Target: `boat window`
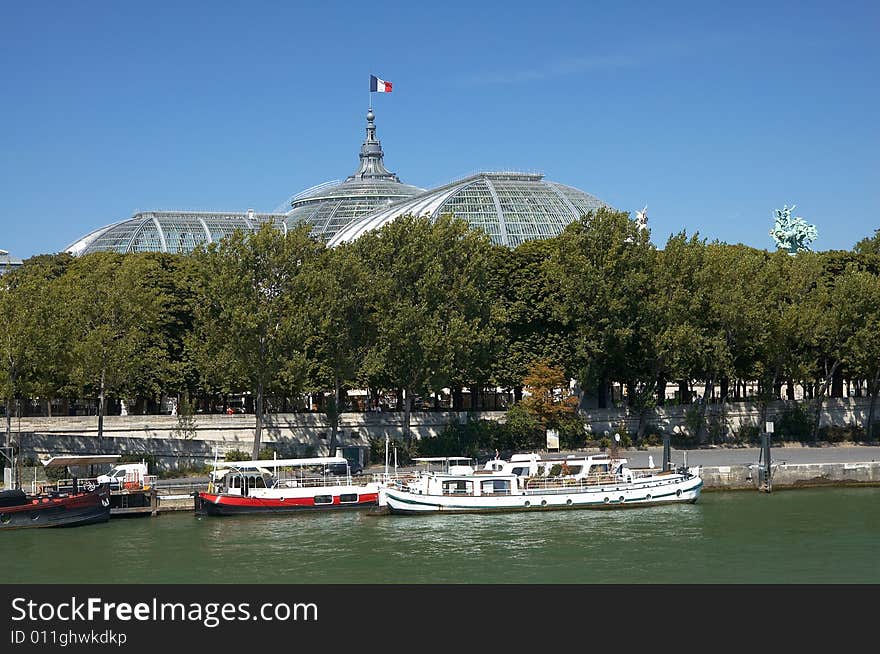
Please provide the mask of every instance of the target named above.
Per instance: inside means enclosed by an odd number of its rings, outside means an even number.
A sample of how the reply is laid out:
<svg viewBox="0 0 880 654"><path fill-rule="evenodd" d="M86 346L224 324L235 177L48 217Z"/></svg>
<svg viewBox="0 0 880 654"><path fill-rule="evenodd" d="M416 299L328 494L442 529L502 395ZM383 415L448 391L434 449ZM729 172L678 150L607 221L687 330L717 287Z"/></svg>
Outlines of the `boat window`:
<svg viewBox="0 0 880 654"><path fill-rule="evenodd" d="M314 497L314 502L316 505L321 504L332 504L333 500L332 495L319 495Z"/></svg>
<svg viewBox="0 0 880 654"><path fill-rule="evenodd" d="M465 480L452 480L443 482L443 494L468 495L473 495L473 482Z"/></svg>
<svg viewBox="0 0 880 654"><path fill-rule="evenodd" d="M576 475L580 473L582 469L582 466L576 465L571 465L573 466L568 466L568 473L572 475Z"/></svg>
<svg viewBox="0 0 880 654"><path fill-rule="evenodd" d="M482 494L510 494L510 480L486 480L483 481L481 490Z"/></svg>
<svg viewBox="0 0 880 654"><path fill-rule="evenodd" d="M241 484L241 478L237 475L232 475L229 480L229 488L240 488Z"/></svg>
<svg viewBox="0 0 880 654"><path fill-rule="evenodd" d="M358 501L358 494L341 494L340 497L340 503L350 503Z"/></svg>
<svg viewBox="0 0 880 654"><path fill-rule="evenodd" d="M518 476L523 476L527 475L529 470L528 467L514 467L512 470L513 474L517 475Z"/></svg>

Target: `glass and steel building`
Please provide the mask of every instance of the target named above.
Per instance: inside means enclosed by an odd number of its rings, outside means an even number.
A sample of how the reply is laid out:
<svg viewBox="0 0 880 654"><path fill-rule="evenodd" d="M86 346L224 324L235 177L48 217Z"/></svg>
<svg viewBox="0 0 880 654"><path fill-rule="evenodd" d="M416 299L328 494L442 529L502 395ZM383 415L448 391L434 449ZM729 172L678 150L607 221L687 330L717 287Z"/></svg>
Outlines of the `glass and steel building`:
<svg viewBox="0 0 880 654"><path fill-rule="evenodd" d="M431 190L360 218L340 230L329 240L328 245L333 246L354 240L367 231L376 229L402 215L427 216L433 219L445 214L451 214L486 232L496 244L514 247L528 240L549 238L558 235L565 226L591 211L610 206L584 191L558 183L544 180L543 175L509 172L482 172Z"/></svg>
<svg viewBox="0 0 880 654"><path fill-rule="evenodd" d="M0 249L0 275L13 270L21 266L23 262L21 259L13 256L6 250Z"/></svg>
<svg viewBox="0 0 880 654"><path fill-rule="evenodd" d="M145 211L136 213L130 218L95 230L65 248L75 256L97 251L130 252L156 251L172 253L189 253L200 244L218 241L237 229L252 230L267 222L286 229L304 224L311 225L311 236L332 246L354 240L366 231L375 229L402 215L428 216L433 219L444 214L451 214L486 232L496 244L514 247L528 240L549 238L557 235L571 222L590 212L610 205L577 188L546 180L541 174L510 172L481 172L428 191L401 182L398 176L386 168L381 143L376 137L375 116L371 107L367 112L366 136L361 146L359 168L343 181L326 182L298 194L288 201L289 211L282 208L270 213L191 211Z"/></svg>
<svg viewBox="0 0 880 654"><path fill-rule="evenodd" d="M396 174L387 170L384 164L384 154L380 142L376 137L375 116L371 108L367 114L366 138L361 147L358 170L343 181L327 182L302 192L291 199L291 209L287 214L287 225L291 227L304 222L312 225L312 236L326 241L331 239L341 229L360 217L422 193L424 189L402 183Z"/></svg>
<svg viewBox="0 0 880 654"><path fill-rule="evenodd" d="M139 212L129 219L95 230L67 247L66 251L76 255L100 251L111 251L120 253L145 252L190 253L199 245L218 241L237 229L254 230L267 221L279 225L286 229L285 214L248 212L155 211Z"/></svg>

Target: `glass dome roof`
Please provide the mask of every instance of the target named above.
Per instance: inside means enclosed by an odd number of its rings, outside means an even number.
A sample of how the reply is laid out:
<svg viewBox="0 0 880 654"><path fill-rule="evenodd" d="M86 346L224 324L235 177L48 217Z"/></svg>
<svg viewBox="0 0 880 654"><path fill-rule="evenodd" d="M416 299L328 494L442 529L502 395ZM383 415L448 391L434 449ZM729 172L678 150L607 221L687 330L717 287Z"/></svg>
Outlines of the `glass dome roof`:
<svg viewBox="0 0 880 654"><path fill-rule="evenodd" d="M139 212L129 219L96 230L68 246L65 250L76 255L99 251L111 251L121 253L149 251L153 252L186 253L192 252L197 245L217 241L230 234L236 229L253 230L265 222L274 222L286 227L284 214L256 213L251 210L247 212L215 212L165 211Z"/></svg>
<svg viewBox="0 0 880 654"><path fill-rule="evenodd" d="M387 207L396 202L407 199L422 193L424 189L402 183L397 175L385 168L381 143L377 138L373 112L371 108L367 114L366 137L360 152L360 165L357 171L343 181L328 182L307 190L293 197L290 202L292 208L287 214L287 225L292 226L304 222L312 225L312 236L326 241L330 239L340 230L359 217Z"/></svg>
<svg viewBox="0 0 880 654"><path fill-rule="evenodd" d="M544 180L543 175L508 172L483 172L431 190L360 218L341 230L328 242L329 247L352 241L368 230L376 229L402 215L428 216L433 220L443 214L452 214L467 221L471 226L485 231L496 244L514 247L527 240L549 238L557 235L570 223L591 211L610 206L593 196L578 189L558 183Z"/></svg>

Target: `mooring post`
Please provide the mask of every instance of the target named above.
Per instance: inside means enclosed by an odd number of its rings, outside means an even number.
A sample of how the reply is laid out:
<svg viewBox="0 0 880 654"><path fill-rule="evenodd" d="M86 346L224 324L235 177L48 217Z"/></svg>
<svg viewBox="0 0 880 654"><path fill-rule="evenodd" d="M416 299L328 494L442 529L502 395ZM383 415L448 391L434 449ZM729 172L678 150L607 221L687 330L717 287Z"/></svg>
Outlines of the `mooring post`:
<svg viewBox="0 0 880 654"><path fill-rule="evenodd" d="M669 434L663 434L663 457L662 470L665 472L671 470L671 449L670 445L671 439Z"/></svg>
<svg viewBox="0 0 880 654"><path fill-rule="evenodd" d="M770 451L771 447L771 433L765 431L761 436L762 457L763 489L764 491L769 493L772 489L771 478L771 456Z"/></svg>

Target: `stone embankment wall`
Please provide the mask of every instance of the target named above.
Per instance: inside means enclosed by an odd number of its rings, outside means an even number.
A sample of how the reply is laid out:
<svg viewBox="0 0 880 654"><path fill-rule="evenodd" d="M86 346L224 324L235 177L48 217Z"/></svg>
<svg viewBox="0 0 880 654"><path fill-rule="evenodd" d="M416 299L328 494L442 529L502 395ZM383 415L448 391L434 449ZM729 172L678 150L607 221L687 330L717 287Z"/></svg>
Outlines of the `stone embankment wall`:
<svg viewBox="0 0 880 654"><path fill-rule="evenodd" d="M824 400L820 420L820 427L829 426L867 425L870 406L870 398L828 398ZM725 426L728 433L736 434L742 426L761 426L761 410L757 404L749 402L729 402L721 404L707 404L705 416L707 420L716 419ZM606 430L613 433L622 422L628 431L635 432L640 424L638 415L623 409L593 409L585 416L594 434L602 434ZM684 426L688 411L693 411L696 405L677 405L656 408L645 416L646 424L672 433ZM777 401L768 404L766 420L777 422L785 410L798 404L811 413L815 406L814 401L797 402L789 401ZM878 402L876 420L880 422L880 402Z"/></svg>
<svg viewBox="0 0 880 654"><path fill-rule="evenodd" d="M13 419L13 432L20 433L25 456L107 453L151 453L163 467L199 466L213 458L215 450L221 458L227 451L236 449L251 453L254 434L254 416L247 414L222 415L212 414L196 414L193 432L181 434L178 417L167 415L105 417L103 438L97 438L97 417L91 416ZM330 428L323 413L293 413L267 415L262 438L263 444L276 450L279 456L321 455L327 452ZM340 418L339 445L368 447L369 439L400 438L403 433L403 412L346 413ZM410 426L417 438L438 435L448 424L477 419L505 421L506 412L413 412ZM820 425L866 424L869 407L868 398L826 399ZM708 405L706 415L719 414L730 432L734 433L744 424L759 425L760 409L748 402ZM623 422L631 432L638 428L638 417L623 409L590 410L583 418L594 435L612 432ZM681 429L689 406L656 408L645 420L669 433ZM777 401L768 408L767 420L776 420L790 403Z"/></svg>
<svg viewBox="0 0 880 654"><path fill-rule="evenodd" d="M880 462L826 463L793 464L773 463L771 458L771 488L778 490L789 488L801 488L825 486L870 485L880 486ZM759 480L759 473L756 465L734 465L732 466L704 466L701 471L705 490L753 490L758 488Z"/></svg>
<svg viewBox="0 0 880 654"><path fill-rule="evenodd" d="M180 434L178 417L167 415L132 416L105 416L103 438L97 437L97 420L94 416L39 418L22 418L20 422L21 442L25 456L41 457L64 454L131 453L147 453L156 457L159 465L164 468L192 467L210 462L216 453L222 459L226 452L237 449L251 454L256 418L246 414L222 415L196 415L194 433ZM326 454L331 430L324 414L304 413L300 414L275 414L266 416L261 441L262 445L274 449L280 458ZM338 433L339 446L369 447L369 438L401 438L403 434L403 413L349 413L342 416ZM412 413L411 428L417 438L437 435L451 422L467 419L467 415L453 412ZM483 418L495 420L504 419L504 412L480 413ZM13 431L19 434L19 421L15 420Z"/></svg>

